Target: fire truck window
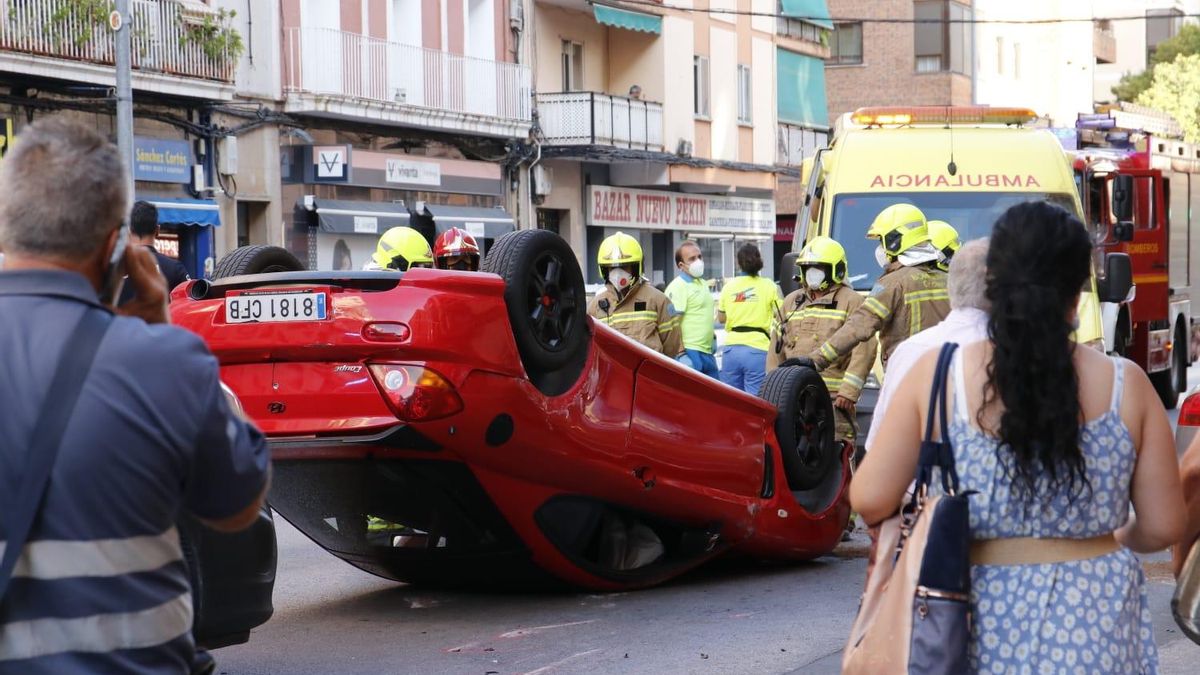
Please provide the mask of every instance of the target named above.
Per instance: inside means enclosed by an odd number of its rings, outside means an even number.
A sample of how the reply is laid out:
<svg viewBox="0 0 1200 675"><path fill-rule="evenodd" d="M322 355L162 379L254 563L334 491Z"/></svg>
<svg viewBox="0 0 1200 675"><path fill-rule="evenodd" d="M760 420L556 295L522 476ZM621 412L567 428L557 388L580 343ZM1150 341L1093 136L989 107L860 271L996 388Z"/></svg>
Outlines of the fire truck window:
<svg viewBox="0 0 1200 675"><path fill-rule="evenodd" d="M1154 185L1153 179L1149 177L1135 177L1134 184L1134 222L1136 230L1148 230L1154 228L1155 208L1154 200L1147 197L1152 194Z"/></svg>

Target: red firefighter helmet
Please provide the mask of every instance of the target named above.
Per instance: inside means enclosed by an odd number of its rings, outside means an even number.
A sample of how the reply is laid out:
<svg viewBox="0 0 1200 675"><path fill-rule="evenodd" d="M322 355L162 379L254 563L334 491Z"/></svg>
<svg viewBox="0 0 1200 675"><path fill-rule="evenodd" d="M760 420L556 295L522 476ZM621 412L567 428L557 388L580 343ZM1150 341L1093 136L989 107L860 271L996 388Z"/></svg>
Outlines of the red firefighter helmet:
<svg viewBox="0 0 1200 675"><path fill-rule="evenodd" d="M437 237L433 247L435 266L442 269L452 269L448 259L459 257L465 258L468 270L477 271L480 267L480 249L475 238L464 230L456 227L452 227Z"/></svg>

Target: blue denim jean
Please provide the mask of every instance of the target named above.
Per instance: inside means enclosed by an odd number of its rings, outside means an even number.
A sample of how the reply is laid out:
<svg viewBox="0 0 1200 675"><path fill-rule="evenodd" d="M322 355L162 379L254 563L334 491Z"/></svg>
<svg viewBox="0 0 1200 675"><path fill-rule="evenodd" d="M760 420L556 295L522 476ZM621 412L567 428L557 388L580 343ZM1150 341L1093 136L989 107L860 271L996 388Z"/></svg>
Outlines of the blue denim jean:
<svg viewBox="0 0 1200 675"><path fill-rule="evenodd" d="M754 395L758 395L765 376L766 357L767 351L743 345L731 345L723 348L722 355L722 365L720 373L720 380L725 383Z"/></svg>
<svg viewBox="0 0 1200 675"><path fill-rule="evenodd" d="M719 379L719 373L715 357L712 354L692 349L685 349L685 352L677 357L678 361L715 379Z"/></svg>

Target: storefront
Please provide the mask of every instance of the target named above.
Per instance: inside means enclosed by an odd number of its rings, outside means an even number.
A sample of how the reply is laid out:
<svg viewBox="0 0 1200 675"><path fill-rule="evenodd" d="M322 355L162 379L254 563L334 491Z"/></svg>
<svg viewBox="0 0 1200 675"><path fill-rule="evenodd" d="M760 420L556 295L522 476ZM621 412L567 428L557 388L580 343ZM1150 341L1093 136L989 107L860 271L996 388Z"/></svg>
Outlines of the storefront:
<svg viewBox="0 0 1200 675"><path fill-rule="evenodd" d="M410 226L422 232L430 242L449 227L459 227L475 235L485 250L500 235L515 229L513 218L503 209L503 186L500 165L484 162L417 156L357 149L344 145L306 145L281 148L281 170L284 204L294 204L290 213L285 213L285 244L312 269L360 269L369 259L381 234L391 227Z"/></svg>
<svg viewBox="0 0 1200 675"><path fill-rule="evenodd" d="M191 142L186 140L139 137L135 138L134 176L136 189L136 199L146 201L156 206L161 233L154 245L161 253L180 260L194 279L210 274L214 263L214 243L213 228L220 226L219 206L214 200L189 198L194 162Z"/></svg>
<svg viewBox="0 0 1200 675"><path fill-rule="evenodd" d="M695 194L591 185L586 196L586 220L588 228L588 263L594 261L595 250L604 237L621 230L639 238L647 257L645 274L654 284L669 282L674 275L674 249L685 239L695 240L703 252L706 264L705 277L719 282L736 274L735 252L741 244L749 242L759 245L766 265L761 273L765 276L774 274L772 241L776 231L774 200L734 196ZM589 280L600 284L597 271L589 270Z"/></svg>

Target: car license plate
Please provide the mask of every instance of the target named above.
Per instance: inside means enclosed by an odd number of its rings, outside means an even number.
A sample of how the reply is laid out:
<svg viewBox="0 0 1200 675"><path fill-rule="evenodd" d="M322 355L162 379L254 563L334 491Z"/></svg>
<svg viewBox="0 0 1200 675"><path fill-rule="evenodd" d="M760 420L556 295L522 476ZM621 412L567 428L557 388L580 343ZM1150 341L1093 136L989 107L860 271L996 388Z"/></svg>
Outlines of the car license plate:
<svg viewBox="0 0 1200 675"><path fill-rule="evenodd" d="M319 291L284 292L249 293L225 297L226 323L277 322L319 321L327 318L327 294Z"/></svg>

